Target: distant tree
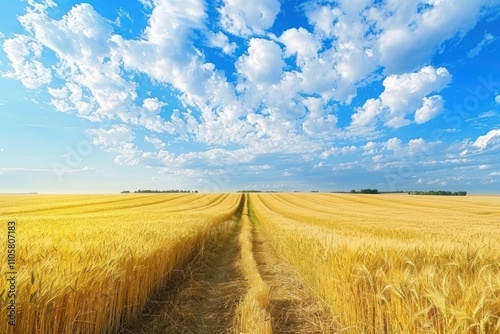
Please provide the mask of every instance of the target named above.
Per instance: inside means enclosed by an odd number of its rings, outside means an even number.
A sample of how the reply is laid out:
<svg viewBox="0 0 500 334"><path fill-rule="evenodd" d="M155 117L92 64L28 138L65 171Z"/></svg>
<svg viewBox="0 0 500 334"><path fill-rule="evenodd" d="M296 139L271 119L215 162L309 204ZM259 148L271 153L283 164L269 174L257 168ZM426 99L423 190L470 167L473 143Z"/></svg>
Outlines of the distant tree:
<svg viewBox="0 0 500 334"><path fill-rule="evenodd" d="M178 190L180 189L172 190L142 190L138 189L140 190L134 191L134 193L191 193L191 191L189 190ZM195 191L196 193L198 192L196 191Z"/></svg>
<svg viewBox="0 0 500 334"><path fill-rule="evenodd" d="M131 192L128 190L123 191L121 192L122 194L129 193Z"/></svg>
<svg viewBox="0 0 500 334"><path fill-rule="evenodd" d="M360 193L367 194L378 194L378 189L361 189Z"/></svg>
<svg viewBox="0 0 500 334"><path fill-rule="evenodd" d="M446 191L440 190L436 191L430 190L432 191L414 191L409 193L409 194L416 195L421 195L448 196L466 196L468 192L464 191L460 191L456 192Z"/></svg>
<svg viewBox="0 0 500 334"><path fill-rule="evenodd" d="M357 190L353 189L352 188L351 193L356 193L356 191Z"/></svg>

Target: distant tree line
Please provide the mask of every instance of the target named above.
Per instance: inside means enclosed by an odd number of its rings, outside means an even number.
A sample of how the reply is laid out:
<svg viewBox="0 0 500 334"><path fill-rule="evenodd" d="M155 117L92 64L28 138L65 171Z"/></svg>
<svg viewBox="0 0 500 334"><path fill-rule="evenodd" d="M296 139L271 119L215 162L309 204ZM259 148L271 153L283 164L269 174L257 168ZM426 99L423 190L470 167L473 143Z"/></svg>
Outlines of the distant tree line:
<svg viewBox="0 0 500 334"><path fill-rule="evenodd" d="M396 193L408 193L408 195L429 195L452 196L466 196L468 192L464 191L459 191L455 192L439 190L439 191L380 191L377 189L372 189L368 188L366 189L362 189L358 191L354 189L349 192L339 191L335 191L331 193L341 193L364 194L373 194ZM192 190L138 190L133 193L198 193L198 190L190 191ZM282 191L273 191L251 190L238 190L237 193L260 193L262 192L277 193ZM120 192L123 194L128 193L132 193L128 190ZM315 190L310 191L315 193L320 191ZM302 192L297 190L293 192Z"/></svg>
<svg viewBox="0 0 500 334"><path fill-rule="evenodd" d="M408 191L379 191L379 194L386 194L401 193L405 193Z"/></svg>
<svg viewBox="0 0 500 334"><path fill-rule="evenodd" d="M352 192L350 193L354 193L369 194L379 194L379 193L378 189L371 189L367 188L369 189L361 189L359 192L354 189L350 191Z"/></svg>
<svg viewBox="0 0 500 334"><path fill-rule="evenodd" d="M263 190L265 191L259 190L238 190L235 192L240 193L280 193L284 191Z"/></svg>
<svg viewBox="0 0 500 334"><path fill-rule="evenodd" d="M136 190L138 191L134 191L134 193L198 193L198 190L190 191L192 190ZM130 193L130 191L126 190L127 191L123 191L120 193Z"/></svg>
<svg viewBox="0 0 500 334"><path fill-rule="evenodd" d="M407 193L410 195L432 195L451 196L466 196L468 192L464 191L456 191L458 192L444 191L440 190L438 191L412 191Z"/></svg>
<svg viewBox="0 0 500 334"><path fill-rule="evenodd" d="M260 190L238 190L237 193L259 193L263 191Z"/></svg>

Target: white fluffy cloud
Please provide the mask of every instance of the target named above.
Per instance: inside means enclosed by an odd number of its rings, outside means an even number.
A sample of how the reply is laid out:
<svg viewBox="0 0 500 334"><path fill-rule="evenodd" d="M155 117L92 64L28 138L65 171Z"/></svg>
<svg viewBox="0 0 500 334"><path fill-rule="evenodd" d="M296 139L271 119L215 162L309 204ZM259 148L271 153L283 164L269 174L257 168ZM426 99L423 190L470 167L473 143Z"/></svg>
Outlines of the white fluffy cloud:
<svg viewBox="0 0 500 334"><path fill-rule="evenodd" d="M497 95L495 98L495 102L498 104L500 104L500 95Z"/></svg>
<svg viewBox="0 0 500 334"><path fill-rule="evenodd" d="M156 112L160 110L165 104L166 103L163 103L156 98L145 98L143 102L143 107L149 111Z"/></svg>
<svg viewBox="0 0 500 334"><path fill-rule="evenodd" d="M438 1L431 1L425 9L417 10L421 3L417 1L389 1L386 7L373 10L381 12L376 14L378 18L377 25L384 29L380 36L378 47L380 54L380 60L387 73L401 73L413 70L428 62L441 44L445 41L459 34L463 35L474 26L483 6L488 4L488 0L469 1L465 0L442 0Z"/></svg>
<svg viewBox="0 0 500 334"><path fill-rule="evenodd" d="M88 130L88 133L93 136L93 143L98 146L101 146L107 148L113 148L122 145L126 143L130 143L135 137L133 131L127 127L122 125L112 125L110 129L108 130L102 128L96 129L92 129Z"/></svg>
<svg viewBox="0 0 500 334"><path fill-rule="evenodd" d="M116 124L111 126L109 130L102 128L94 129L90 129L87 131L93 138L93 144L103 148L105 151L117 154L114 160L117 165L128 165L132 166L140 163L142 152L131 142L135 139L135 135L131 129L125 126Z"/></svg>
<svg viewBox="0 0 500 334"><path fill-rule="evenodd" d="M395 151L399 150L401 147L402 142L399 138L395 137L394 137L390 139L385 143L384 142L383 147L388 150Z"/></svg>
<svg viewBox="0 0 500 334"><path fill-rule="evenodd" d="M376 152L376 149L378 145L374 142L373 141L369 141L369 142L365 144L362 148L366 155L367 154L372 154Z"/></svg>
<svg viewBox="0 0 500 334"><path fill-rule="evenodd" d="M128 81L122 77L119 56L114 54L108 41L112 33L112 26L88 4L80 4L75 6L59 20L55 20L49 17L44 6L36 6L28 9L27 13L18 19L27 30L32 33L40 45L54 52L59 61L55 67L57 74L67 82L63 86L49 91L54 97L53 104L60 111L74 110L79 116L95 121L119 118L123 120L134 117L129 114L136 98L136 83ZM54 95L58 88L58 94Z"/></svg>
<svg viewBox="0 0 500 334"><path fill-rule="evenodd" d="M418 109L415 113L415 121L418 125L426 122L434 118L440 114L444 111L444 101L442 97L438 95L435 95L428 98L424 96L422 107Z"/></svg>
<svg viewBox="0 0 500 334"><path fill-rule="evenodd" d="M386 125L396 127L407 124L407 121L403 119L406 113L415 112L419 105L423 103L423 98L427 95L433 92L440 92L451 80L451 75L445 67L435 68L431 66L425 66L417 72L389 76L383 81L384 91L380 96L382 104L388 108L388 112L385 116L385 121ZM436 96L434 99L438 99Z"/></svg>
<svg viewBox="0 0 500 334"><path fill-rule="evenodd" d="M137 99L137 82L127 72L140 72L159 82L170 84L181 92L180 99L203 110L208 102L216 105L226 107L235 101L234 96L224 78L215 72L213 64L204 63L202 57L191 45L192 29L204 29L205 7L202 1L193 0L188 3L170 0L157 0L144 33L145 38L140 40L127 40L113 33L113 29L109 22L101 16L88 4L76 5L58 21L49 17L44 6L40 5L29 7L26 14L20 17L21 22L27 31L31 32L40 45L52 51L59 61L55 66L56 72L65 82L62 86L49 88L49 92L53 97L51 101L57 110L65 112L74 111L78 116L97 122L109 119L140 126L156 132L168 131L172 132L179 128L175 126L176 119L166 120L161 118L158 113L161 107L156 98L149 98L140 103ZM184 116L192 126L194 120L188 115ZM208 106L207 112L213 107Z"/></svg>
<svg viewBox="0 0 500 334"><path fill-rule="evenodd" d="M422 138L416 138L418 139L413 139L408 142L408 147L409 153L413 153L426 151L428 148L428 143Z"/></svg>
<svg viewBox="0 0 500 334"><path fill-rule="evenodd" d="M238 45L234 42L229 42L229 38L224 33L220 32L217 33L209 32L207 34L208 41L208 45L212 47L220 48L223 52L224 54L231 55L236 50L237 46Z"/></svg>
<svg viewBox="0 0 500 334"><path fill-rule="evenodd" d="M282 152L325 157L359 151L367 155L378 154L379 162L385 153L405 154L425 147L426 143L417 140L404 144L396 137L384 143L370 142L363 147L335 145L335 141L344 136L375 140L380 125L396 128L413 123L422 124L438 116L444 109L444 99L438 94L452 80L448 69L426 66L441 42L464 33L474 25L486 1L452 3L448 0L436 1L420 8L415 1L400 2L390 1L373 3L366 1L311 2L295 9L304 11L311 28L295 26L275 36L269 32L280 10L280 1L274 0L264 1L223 0L219 8L220 22L209 22L207 7L212 4L201 0L139 0L150 14L146 27L138 36L128 38L114 31L113 25L89 4L77 4L54 20L46 7L55 3L35 4L30 0L26 14L18 17L26 33L6 39L3 46L12 70L2 75L19 80L28 88L46 88L52 105L58 111L71 113L94 122L119 123L107 129L91 130L97 145L118 152L117 163L162 162L185 161L185 167L198 158L237 162L246 153L249 157L277 152ZM176 156L166 150L163 134L171 139L205 144L207 152ZM384 92L360 105L351 105L360 88L383 79ZM144 141L155 146L156 152L142 152L133 143L135 126L157 133L145 136ZM206 48L219 48L234 66L220 67ZM144 99L142 79L155 86L158 97L150 94ZM339 110L355 110L352 115L343 115ZM342 128L349 116L352 124ZM475 147L484 147L479 137ZM211 150L214 146L233 149ZM50 60L43 58L48 52Z"/></svg>
<svg viewBox="0 0 500 334"><path fill-rule="evenodd" d="M302 66L316 57L318 52L321 48L321 42L317 39L308 31L301 27L297 29L294 28L286 30L280 37L279 40L286 46L285 51L285 56L289 57L296 54L297 60L297 65Z"/></svg>
<svg viewBox="0 0 500 334"><path fill-rule="evenodd" d="M191 36L194 29L201 29L206 16L203 1L193 0L181 4L180 1L160 0L156 2L144 34L144 39L138 40L128 40L119 35L112 35L111 42L115 45L114 49L122 58L126 68L144 73L155 80L171 84L176 88L187 94L187 98L194 99L199 92L199 88L193 85L194 81L206 80L212 75L212 71L201 63L195 51L191 46Z"/></svg>
<svg viewBox="0 0 500 334"><path fill-rule="evenodd" d="M405 143L400 139L396 137L394 137L384 142L370 141L358 148L363 151L363 155L371 156L376 155L377 162L386 161L390 161L395 158L400 159L410 157L419 154L428 152L440 145L440 142L429 142L422 138L418 138L412 139Z"/></svg>
<svg viewBox="0 0 500 334"><path fill-rule="evenodd" d="M240 0L224 0L222 7L219 8L219 12L221 16L220 23L223 28L228 32L234 35L243 36L248 36L252 34L262 35L266 29L270 28L274 22L276 17L280 10L280 2L277 0L256 0L252 1Z"/></svg>
<svg viewBox="0 0 500 334"><path fill-rule="evenodd" d="M42 46L34 39L30 37L22 35L18 35L13 38L5 40L3 44L3 48L9 60L10 60L13 71L2 74L6 77L20 80L25 87L32 89L37 88L52 81L52 74L50 70L43 65L43 63L38 60L41 56L42 50Z"/></svg>
<svg viewBox="0 0 500 334"><path fill-rule="evenodd" d="M309 113L303 122L302 126L306 134L313 137L322 137L330 135L335 132L338 119L336 115L334 115L331 107L325 106L323 105L323 101L319 98L309 98L304 100L304 104L309 111Z"/></svg>
<svg viewBox="0 0 500 334"><path fill-rule="evenodd" d="M236 67L239 73L252 82L257 84L262 83L276 83L280 81L283 68L285 64L282 58L282 50L279 45L272 41L258 38L251 38L248 50L248 55L242 55L236 63Z"/></svg>
<svg viewBox="0 0 500 334"><path fill-rule="evenodd" d="M321 159L326 159L330 157L330 156L345 155L359 151L359 148L355 146L351 145L352 146L337 147L333 147L327 150L323 151L320 155Z"/></svg>
<svg viewBox="0 0 500 334"><path fill-rule="evenodd" d="M500 140L500 129L493 129L495 130L490 130L487 134L479 137L476 140L472 145L480 150L484 150L485 148L491 144L495 144L499 142Z"/></svg>
<svg viewBox="0 0 500 334"><path fill-rule="evenodd" d="M356 112L352 116L352 120L351 125L356 127L361 125L362 127L372 125L376 125L376 121L382 110L382 107L380 99L368 99L362 107L356 109Z"/></svg>
<svg viewBox="0 0 500 334"><path fill-rule="evenodd" d="M363 9L367 3L342 1L335 4L328 4L320 5L315 1L304 6L309 23L313 26L314 30L308 34L300 29L295 30L290 29L281 36L281 40L292 51L297 48L297 64L301 69L300 77L302 84L301 88L304 92L320 94L324 98L350 103L357 93L357 89L375 78L374 73L378 66L377 62L378 56L375 51L376 39L373 35L373 28L374 22ZM317 50L317 55L315 44L317 40L327 43ZM294 45L301 43L305 43L301 49ZM331 41L331 46L325 47Z"/></svg>
<svg viewBox="0 0 500 334"><path fill-rule="evenodd" d="M396 128L411 124L410 120L406 118L407 114L415 113L415 122L418 124L424 123L435 117L443 111L444 102L441 96L437 95L425 97L431 93L440 92L451 80L451 75L445 67L435 68L431 66L426 66L416 72L399 75L392 75L385 78L383 82L384 90L381 94L378 99L368 99L362 107L356 110L352 117L351 126L364 126L373 125L380 119L385 126Z"/></svg>

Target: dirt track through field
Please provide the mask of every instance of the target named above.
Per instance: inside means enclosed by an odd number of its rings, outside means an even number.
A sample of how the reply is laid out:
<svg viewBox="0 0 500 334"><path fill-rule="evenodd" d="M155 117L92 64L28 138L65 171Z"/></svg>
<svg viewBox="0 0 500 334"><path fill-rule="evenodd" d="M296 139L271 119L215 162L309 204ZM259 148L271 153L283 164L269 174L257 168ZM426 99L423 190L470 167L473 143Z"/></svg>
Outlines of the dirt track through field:
<svg viewBox="0 0 500 334"><path fill-rule="evenodd" d="M261 276L271 288L270 303L270 312L272 320L273 333L333 333L331 322L328 318L327 314L323 307L312 297L307 287L300 277L297 271L290 265L279 258L275 252L265 240L264 236L258 229L253 228L253 243L254 256L259 268Z"/></svg>
<svg viewBox="0 0 500 334"><path fill-rule="evenodd" d="M248 288L241 266L241 250L238 239L241 232L242 220L235 222L229 232L221 235L216 244L207 248L202 255L199 255L174 273L163 288L149 300L139 319L121 329L120 334L163 333L186 333L201 334L238 333L238 307ZM280 259L269 244L257 225L253 224L252 235L253 254L261 277L270 288L270 300L269 311L271 318L273 333L333 333L331 322L319 302L311 296L310 291L292 266Z"/></svg>
<svg viewBox="0 0 500 334"><path fill-rule="evenodd" d="M213 248L205 251L204 255L194 260L182 270L178 270L169 281L164 289L151 298L138 322L122 330L121 334L130 333L204 333L208 334L233 333L233 324L237 305L245 290L245 283L238 267L239 256L238 237L241 224L235 224L230 232L223 236Z"/></svg>

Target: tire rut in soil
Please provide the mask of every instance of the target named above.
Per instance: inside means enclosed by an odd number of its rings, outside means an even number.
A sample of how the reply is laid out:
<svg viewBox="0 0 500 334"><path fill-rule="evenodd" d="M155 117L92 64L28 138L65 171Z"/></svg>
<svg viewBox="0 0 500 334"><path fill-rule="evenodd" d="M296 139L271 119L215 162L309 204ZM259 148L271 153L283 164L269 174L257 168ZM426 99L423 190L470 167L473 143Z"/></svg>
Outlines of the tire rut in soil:
<svg viewBox="0 0 500 334"><path fill-rule="evenodd" d="M275 252L266 241L264 236L254 225L253 232L253 244L254 256L260 271L261 276L271 288L270 303L270 313L272 317L272 321L273 333L334 333L332 322L325 309L311 294L309 289L300 277L296 269L278 257Z"/></svg>
<svg viewBox="0 0 500 334"><path fill-rule="evenodd" d="M237 306L246 289L246 283L238 267L239 257L238 237L240 230L240 223L238 222L209 249L205 249L204 254L193 260L183 268L175 271L163 289L153 296L146 305L139 319L121 330L119 334L140 333L170 333L217 334L234 333L234 324Z"/></svg>

